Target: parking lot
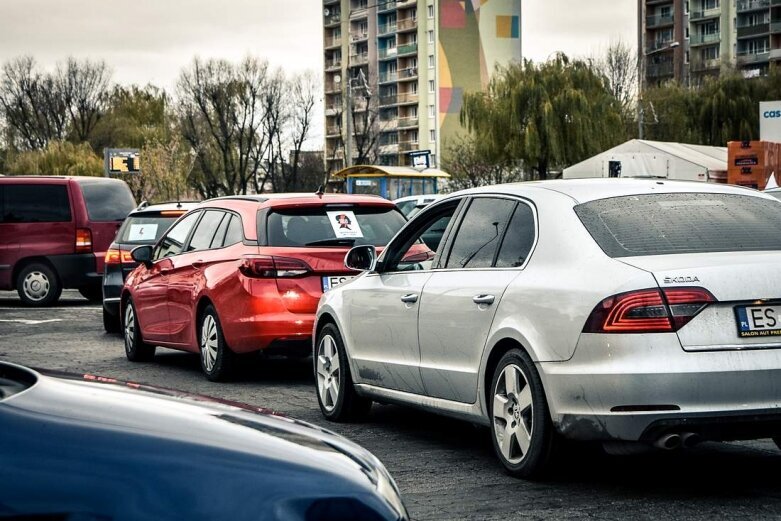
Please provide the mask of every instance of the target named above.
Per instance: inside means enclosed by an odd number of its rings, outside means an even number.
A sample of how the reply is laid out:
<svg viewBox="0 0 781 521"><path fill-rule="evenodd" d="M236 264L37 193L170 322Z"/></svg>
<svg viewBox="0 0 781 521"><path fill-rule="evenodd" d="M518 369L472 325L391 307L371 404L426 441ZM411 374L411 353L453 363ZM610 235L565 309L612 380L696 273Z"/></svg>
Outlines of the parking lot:
<svg viewBox="0 0 781 521"><path fill-rule="evenodd" d="M310 362L259 358L253 366L245 368L237 381L227 384L210 383L201 375L198 356L160 349L153 364L132 364L125 359L121 338L103 333L99 307L81 298L76 291L66 291L57 308L31 309L21 307L15 292L0 292L0 359L36 367L94 374L174 388L263 406L332 429L369 449L383 461L397 481L413 519L546 519L579 518L623 519L631 512L639 519L662 518L707 519L718 518L781 518L781 453L770 440L725 444L707 443L690 450L626 457L608 456L590 447L570 450L552 479L534 484L506 477L493 455L488 431L458 421L395 406L375 406L367 424L329 424L322 419L314 392Z"/></svg>

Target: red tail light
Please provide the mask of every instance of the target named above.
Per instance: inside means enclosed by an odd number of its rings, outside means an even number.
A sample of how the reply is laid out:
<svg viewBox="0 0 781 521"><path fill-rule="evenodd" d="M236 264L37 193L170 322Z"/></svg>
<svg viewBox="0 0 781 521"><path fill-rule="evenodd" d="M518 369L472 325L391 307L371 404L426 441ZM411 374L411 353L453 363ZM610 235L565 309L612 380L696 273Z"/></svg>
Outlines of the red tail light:
<svg viewBox="0 0 781 521"><path fill-rule="evenodd" d="M264 278L297 277L302 276L310 272L311 268L304 262L298 259L282 257L261 255L247 255L242 258L242 263L239 269L244 276L255 278Z"/></svg>
<svg viewBox="0 0 781 521"><path fill-rule="evenodd" d="M677 331L692 319L710 303L717 301L707 290L700 288L667 288L665 289L650 289L633 291L612 296L599 303L592 312L582 332L591 333L644 333Z"/></svg>
<svg viewBox="0 0 781 521"><path fill-rule="evenodd" d="M91 231L86 228L77 228L75 238L75 249L76 253L92 253L92 238Z"/></svg>
<svg viewBox="0 0 781 521"><path fill-rule="evenodd" d="M105 261L105 264L115 264L126 263L131 264L135 263L129 251L114 248L110 248L106 253L104 261Z"/></svg>

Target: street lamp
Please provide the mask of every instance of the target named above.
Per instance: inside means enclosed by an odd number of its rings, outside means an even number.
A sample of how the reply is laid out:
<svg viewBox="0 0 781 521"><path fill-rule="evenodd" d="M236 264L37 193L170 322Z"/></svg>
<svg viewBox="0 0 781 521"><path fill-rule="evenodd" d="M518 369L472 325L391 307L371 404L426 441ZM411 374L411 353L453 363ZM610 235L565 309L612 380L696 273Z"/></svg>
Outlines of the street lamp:
<svg viewBox="0 0 781 521"><path fill-rule="evenodd" d="M642 140L644 137L644 110L642 104L642 98L645 81L645 76L644 71L647 58L651 55L677 48L680 46L680 42L676 41L672 41L662 47L646 52L644 48L638 52L638 74L639 78L638 91L638 102L637 106L638 114L638 138ZM673 66L674 64L674 56L673 58Z"/></svg>

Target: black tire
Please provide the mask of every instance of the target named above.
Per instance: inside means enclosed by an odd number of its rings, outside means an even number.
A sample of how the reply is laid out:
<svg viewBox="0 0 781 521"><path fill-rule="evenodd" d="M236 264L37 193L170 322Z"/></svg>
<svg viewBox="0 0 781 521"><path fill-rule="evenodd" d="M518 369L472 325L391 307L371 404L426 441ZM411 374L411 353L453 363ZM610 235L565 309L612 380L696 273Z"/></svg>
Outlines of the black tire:
<svg viewBox="0 0 781 521"><path fill-rule="evenodd" d="M102 312L103 324L105 332L111 334L116 334L121 332L122 328L121 321L119 317L111 314L103 307Z"/></svg>
<svg viewBox="0 0 781 521"><path fill-rule="evenodd" d="M202 370L210 381L228 381L234 376L237 356L226 343L219 318L215 309L212 305L207 305L200 316L198 323L198 337Z"/></svg>
<svg viewBox="0 0 781 521"><path fill-rule="evenodd" d="M136 311L132 299L128 298L125 303L122 322L125 353L128 360L132 362L148 362L154 360L155 350L155 346L148 344L143 341Z"/></svg>
<svg viewBox="0 0 781 521"><path fill-rule="evenodd" d="M102 288L99 286L89 286L89 287L78 288L79 293L85 298L92 303L98 303L102 302Z"/></svg>
<svg viewBox="0 0 781 521"><path fill-rule="evenodd" d="M508 473L515 477L529 479L543 477L554 454L558 439L552 424L543 387L538 373L527 353L519 349L513 349L503 356L494 371L488 396L491 426L491 438L496 455ZM494 407L503 403L503 409L495 414ZM506 382L515 380L514 389L508 389L513 385ZM505 370L512 375L506 377Z"/></svg>
<svg viewBox="0 0 781 521"><path fill-rule="evenodd" d="M368 415L372 405L372 401L357 394L352 380L346 351L338 328L333 324L327 324L319 332L315 346L313 361L316 384L316 392L321 411L326 419L336 422L345 422L363 419ZM338 360L338 367L333 366L334 360Z"/></svg>
<svg viewBox="0 0 781 521"><path fill-rule="evenodd" d="M58 301L62 291L62 286L55 271L47 265L42 263L32 263L23 267L18 274L16 280L17 293L25 306L40 307L53 305Z"/></svg>

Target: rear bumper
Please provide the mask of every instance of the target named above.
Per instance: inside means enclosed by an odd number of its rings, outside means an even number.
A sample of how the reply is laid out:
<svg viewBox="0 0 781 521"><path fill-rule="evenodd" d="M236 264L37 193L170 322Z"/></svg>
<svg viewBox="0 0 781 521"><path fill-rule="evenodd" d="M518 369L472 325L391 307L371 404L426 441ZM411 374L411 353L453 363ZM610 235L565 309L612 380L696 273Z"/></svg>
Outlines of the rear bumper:
<svg viewBox="0 0 781 521"><path fill-rule="evenodd" d="M101 283L102 274L97 272L97 262L95 254L74 254L49 256L45 258L53 265L64 288L71 288L98 287Z"/></svg>
<svg viewBox="0 0 781 521"><path fill-rule="evenodd" d="M314 323L314 313L308 314L296 314L288 312L249 314L239 319L226 324L222 319L226 341L233 351L237 353L244 353L269 350L277 354L284 354L288 345L292 354L300 354L302 345L310 346L311 336Z"/></svg>
<svg viewBox="0 0 781 521"><path fill-rule="evenodd" d="M554 425L565 437L584 440L636 440L649 441L669 432L695 432L706 439L749 439L781 432L781 350L702 352L684 352L675 334L609 335L583 334L572 359L565 362L544 362L538 364L545 388Z"/></svg>
<svg viewBox="0 0 781 521"><path fill-rule="evenodd" d="M113 265L106 265L102 280L103 308L110 314L117 317L119 313L119 303L124 282L125 276L124 271L121 266Z"/></svg>

